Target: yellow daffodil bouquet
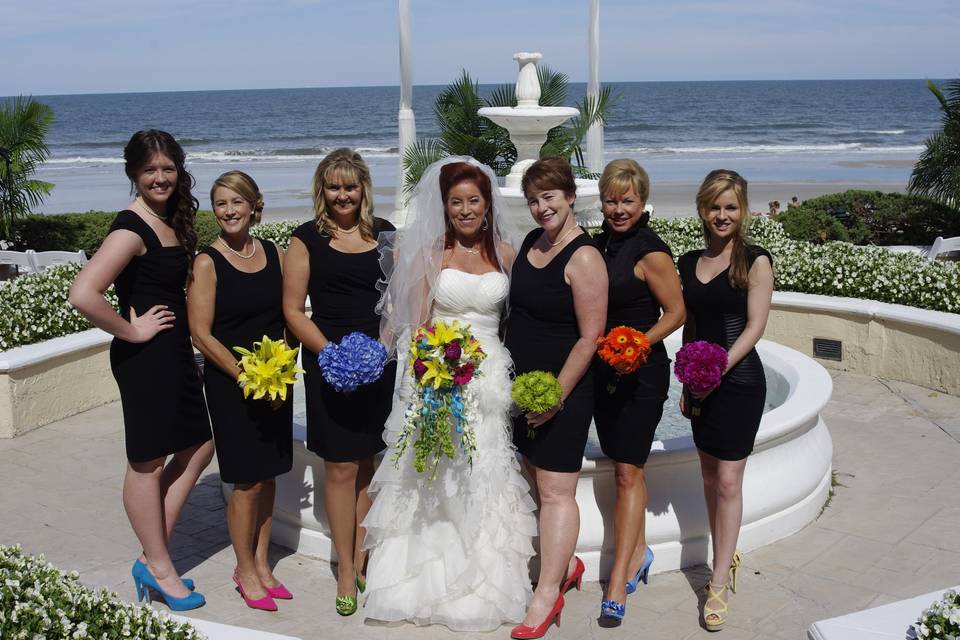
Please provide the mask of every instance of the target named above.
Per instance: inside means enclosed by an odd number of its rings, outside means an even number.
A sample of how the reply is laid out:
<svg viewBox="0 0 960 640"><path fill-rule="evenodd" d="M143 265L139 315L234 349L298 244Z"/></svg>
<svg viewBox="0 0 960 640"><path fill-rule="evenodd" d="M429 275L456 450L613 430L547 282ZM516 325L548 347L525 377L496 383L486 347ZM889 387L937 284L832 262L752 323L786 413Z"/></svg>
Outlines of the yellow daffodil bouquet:
<svg viewBox="0 0 960 640"><path fill-rule="evenodd" d="M263 399L266 395L271 400L281 399L285 401L287 396L287 387L295 382L297 374L305 371L297 365L298 348L290 348L283 339L273 340L264 334L262 340L253 343L253 351L238 346L232 349L242 356L238 362L241 372L238 381L242 387L244 398Z"/></svg>
<svg viewBox="0 0 960 640"><path fill-rule="evenodd" d="M413 466L419 473L431 466L430 480L434 479L442 456L453 458L455 454L454 433L459 434L461 449L471 463L476 449L476 437L471 422L477 411L477 401L469 386L470 381L480 374L479 365L486 356L479 342L472 334L469 326L456 321L449 323L438 319L433 325L419 327L411 341L408 368L413 379L414 392L406 413L405 425L399 436L393 462L399 468L400 460L412 441L414 452Z"/></svg>

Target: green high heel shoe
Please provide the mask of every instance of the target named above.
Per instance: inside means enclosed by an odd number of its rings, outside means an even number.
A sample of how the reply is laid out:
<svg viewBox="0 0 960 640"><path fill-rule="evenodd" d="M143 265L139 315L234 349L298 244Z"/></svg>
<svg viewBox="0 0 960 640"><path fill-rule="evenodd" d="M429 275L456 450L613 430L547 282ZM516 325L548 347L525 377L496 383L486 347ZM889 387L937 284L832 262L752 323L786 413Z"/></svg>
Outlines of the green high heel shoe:
<svg viewBox="0 0 960 640"><path fill-rule="evenodd" d="M355 574L355 580L358 591L361 594L365 592L366 586L366 582L364 577L359 574Z"/></svg>
<svg viewBox="0 0 960 640"><path fill-rule="evenodd" d="M337 613L342 616L349 616L354 614L357 609L357 598L354 596L337 596L335 603Z"/></svg>

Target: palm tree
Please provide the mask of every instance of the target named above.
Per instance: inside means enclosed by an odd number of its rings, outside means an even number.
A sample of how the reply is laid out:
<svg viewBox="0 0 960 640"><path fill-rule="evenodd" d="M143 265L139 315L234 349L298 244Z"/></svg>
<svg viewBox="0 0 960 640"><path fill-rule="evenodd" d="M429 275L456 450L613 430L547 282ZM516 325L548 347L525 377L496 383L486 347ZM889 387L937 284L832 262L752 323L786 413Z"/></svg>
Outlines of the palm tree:
<svg viewBox="0 0 960 640"><path fill-rule="evenodd" d="M517 105L514 85L500 85L486 99L480 96L478 83L464 70L459 78L445 88L435 99L434 111L440 130L439 138L432 139L420 139L404 151L404 190L409 193L415 187L426 168L435 161L451 155L471 156L492 168L497 175L506 175L516 160L517 152L506 130L476 112L483 107L508 107ZM583 177L595 177L585 166L581 145L589 128L596 123L602 123L616 99L609 87L604 87L596 97L587 96L576 105L581 114L566 124L551 129L541 150L541 157L558 156L570 159L577 174ZM540 104L544 106L562 106L566 100L569 81L566 75L544 66L537 69L541 90Z"/></svg>
<svg viewBox="0 0 960 640"><path fill-rule="evenodd" d="M38 206L53 188L53 184L31 178L37 168L50 155L45 138L54 118L53 110L47 105L34 101L32 97L19 96L0 105L0 239L14 240L14 226L17 219L28 214L32 208Z"/></svg>
<svg viewBox="0 0 960 640"><path fill-rule="evenodd" d="M960 208L960 79L947 82L944 93L931 81L927 80L927 86L937 99L943 112L943 129L926 140L926 148L921 154L913 170L908 186L908 191L915 194L924 195L952 208Z"/></svg>

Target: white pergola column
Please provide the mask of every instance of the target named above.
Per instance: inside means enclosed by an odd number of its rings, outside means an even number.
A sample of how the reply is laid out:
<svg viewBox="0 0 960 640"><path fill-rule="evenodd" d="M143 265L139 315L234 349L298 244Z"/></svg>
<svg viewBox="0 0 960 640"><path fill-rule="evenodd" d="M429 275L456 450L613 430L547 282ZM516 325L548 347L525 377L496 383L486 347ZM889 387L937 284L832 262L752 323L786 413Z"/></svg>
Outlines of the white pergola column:
<svg viewBox="0 0 960 640"><path fill-rule="evenodd" d="M599 94L600 89L599 78L599 0L590 0L590 20L588 34L588 76L587 95L596 98ZM604 152L603 125L597 122L588 131L586 136L585 159L590 170L599 173L604 169Z"/></svg>
<svg viewBox="0 0 960 640"><path fill-rule="evenodd" d="M403 224L406 216L406 208L403 193L403 155L406 149L415 142L416 136L415 118L412 108L412 79L410 53L410 0L399 0L399 48L400 70L400 101L398 115L398 122L399 138L398 149L400 156L398 163L398 173L396 189L394 223Z"/></svg>

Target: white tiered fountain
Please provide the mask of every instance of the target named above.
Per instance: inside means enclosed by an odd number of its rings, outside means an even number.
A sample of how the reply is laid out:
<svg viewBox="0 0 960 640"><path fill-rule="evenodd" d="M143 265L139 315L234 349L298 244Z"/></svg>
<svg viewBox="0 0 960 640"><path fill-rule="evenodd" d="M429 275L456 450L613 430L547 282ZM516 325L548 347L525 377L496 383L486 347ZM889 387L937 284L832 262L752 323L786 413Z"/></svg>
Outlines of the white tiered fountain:
<svg viewBox="0 0 960 640"><path fill-rule="evenodd" d="M478 113L506 129L517 150L517 160L506 177L501 192L505 197L510 209L509 213L521 228L532 228L534 223L529 213L521 186L522 176L526 169L540 157L540 151L547 138L548 131L580 113L576 108L540 106L539 102L541 94L536 65L543 56L539 53L518 52L512 57L520 65L516 87L517 107L487 107L480 109ZM578 179L575 212L583 221L594 221L599 218L599 192L596 180Z"/></svg>

